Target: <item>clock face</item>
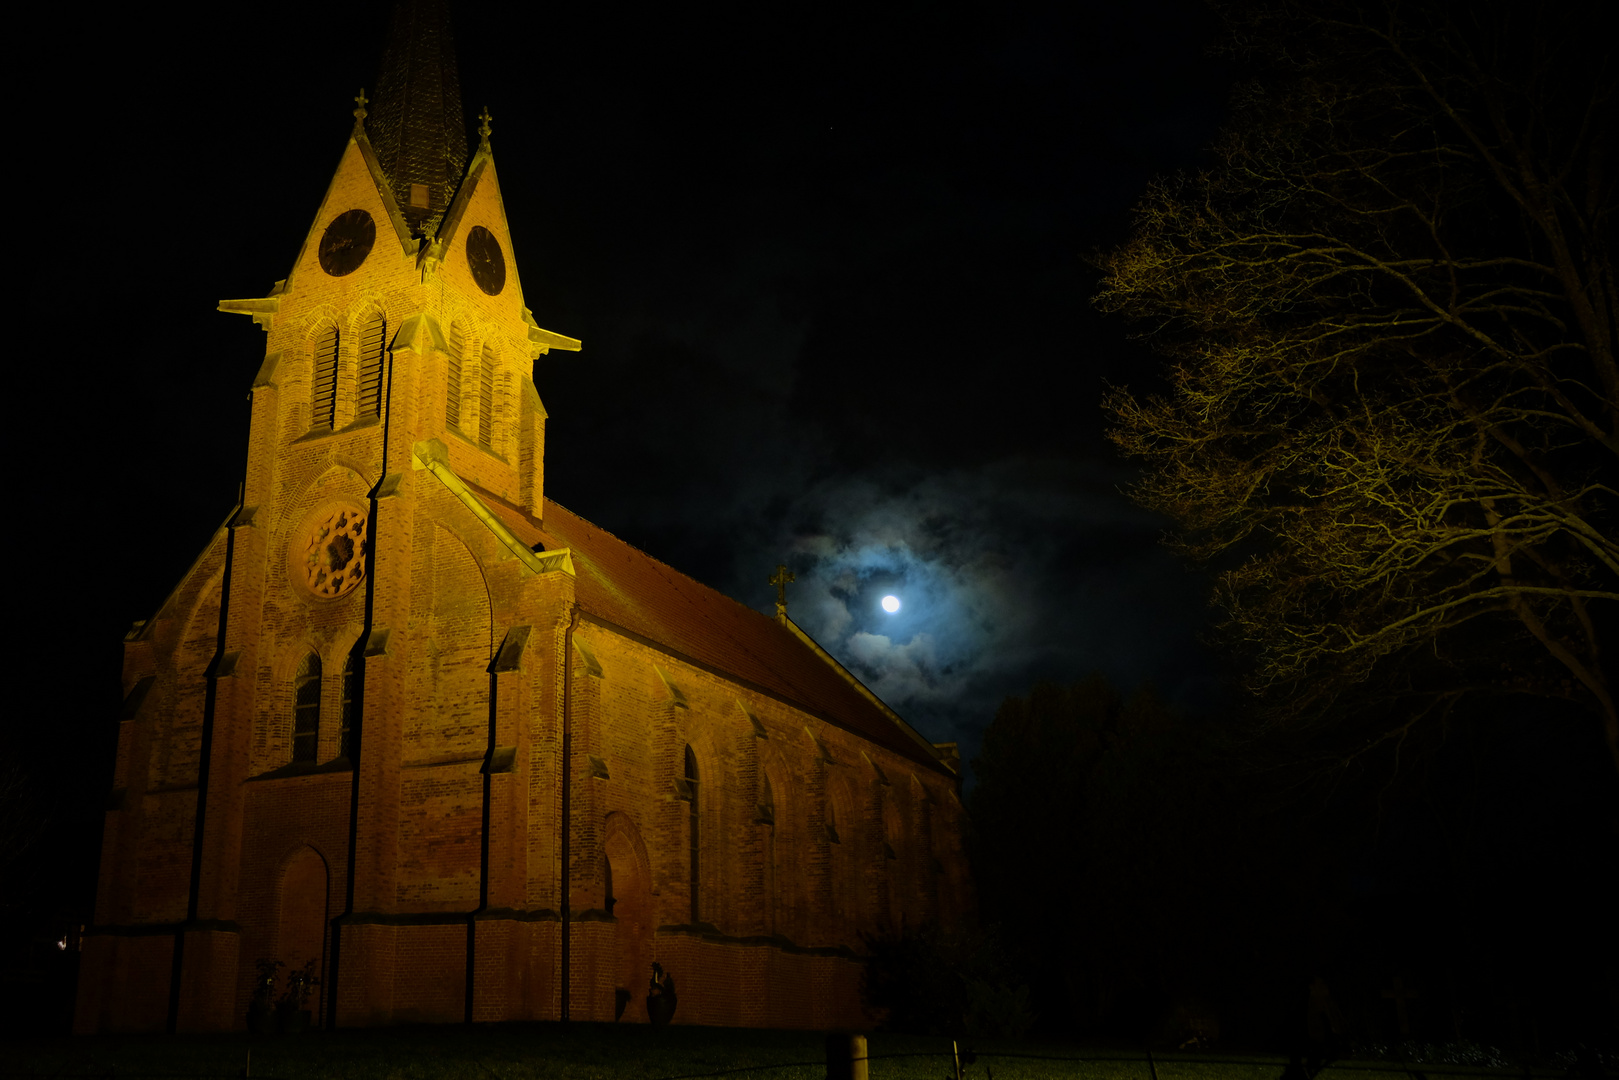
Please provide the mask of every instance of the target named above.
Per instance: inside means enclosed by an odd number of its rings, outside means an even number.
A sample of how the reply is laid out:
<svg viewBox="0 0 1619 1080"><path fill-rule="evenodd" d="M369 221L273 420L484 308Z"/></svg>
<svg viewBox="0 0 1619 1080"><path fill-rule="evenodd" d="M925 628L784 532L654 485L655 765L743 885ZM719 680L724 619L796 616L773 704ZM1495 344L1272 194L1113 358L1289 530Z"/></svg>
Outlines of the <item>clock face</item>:
<svg viewBox="0 0 1619 1080"><path fill-rule="evenodd" d="M370 214L362 209L352 209L340 215L329 224L322 237L318 250L318 259L323 270L333 276L344 276L359 268L374 245L376 233L375 224Z"/></svg>
<svg viewBox="0 0 1619 1080"><path fill-rule="evenodd" d="M506 273L505 259L498 241L490 231L481 226L473 226L468 235L466 245L467 258L474 278L479 287L488 295L495 296L503 290Z"/></svg>

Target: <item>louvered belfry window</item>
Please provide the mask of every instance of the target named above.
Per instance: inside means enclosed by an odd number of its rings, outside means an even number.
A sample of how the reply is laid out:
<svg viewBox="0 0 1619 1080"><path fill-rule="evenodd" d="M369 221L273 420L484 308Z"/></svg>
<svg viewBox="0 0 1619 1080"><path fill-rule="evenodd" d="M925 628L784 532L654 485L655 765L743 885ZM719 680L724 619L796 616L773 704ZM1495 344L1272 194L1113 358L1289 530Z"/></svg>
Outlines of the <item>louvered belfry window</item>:
<svg viewBox="0 0 1619 1080"><path fill-rule="evenodd" d="M360 332L359 347L359 366L357 414L359 419L380 416L385 345L385 321L380 311L372 314Z"/></svg>
<svg viewBox="0 0 1619 1080"><path fill-rule="evenodd" d="M334 325L326 327L315 340L313 355L313 404L312 427L333 427L335 422L335 416L338 358L338 329Z"/></svg>
<svg viewBox="0 0 1619 1080"><path fill-rule="evenodd" d="M461 416L461 398L462 366L465 343L464 328L459 324L452 324L449 337L447 359L448 373L446 403L446 423L448 427L459 429Z"/></svg>
<svg viewBox="0 0 1619 1080"><path fill-rule="evenodd" d="M495 358L486 345L482 352L479 373L479 399L478 440L480 447L486 450L492 450L494 421Z"/></svg>
<svg viewBox="0 0 1619 1080"><path fill-rule="evenodd" d="M305 656L296 673L294 683L295 688L292 761L297 762L312 762L316 761L322 677L320 658L313 652Z"/></svg>

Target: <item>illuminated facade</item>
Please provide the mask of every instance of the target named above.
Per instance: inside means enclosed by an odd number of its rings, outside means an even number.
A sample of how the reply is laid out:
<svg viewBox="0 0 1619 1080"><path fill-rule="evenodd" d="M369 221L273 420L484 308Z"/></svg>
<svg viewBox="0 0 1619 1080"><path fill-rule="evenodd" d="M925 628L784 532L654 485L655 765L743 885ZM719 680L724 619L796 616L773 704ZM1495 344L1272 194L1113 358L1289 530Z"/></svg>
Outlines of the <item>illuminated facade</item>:
<svg viewBox="0 0 1619 1080"><path fill-rule="evenodd" d="M322 980L311 1003L318 1024L565 1018L646 1021L642 997L654 959L678 981L676 1022L810 1027L861 1026L859 933L967 916L971 900L960 851L961 810L952 748L931 747L795 627L726 599L543 497L545 413L530 375L536 358L580 343L538 327L526 305L485 118L478 147L467 152L448 21L434 3L418 3L398 13L374 103L360 100L353 132L298 259L268 296L219 305L252 318L268 335L256 378L243 498L156 615L127 636L116 776L106 819L94 926L84 939L77 1030L222 1030L243 1027L260 958L313 966Z"/></svg>

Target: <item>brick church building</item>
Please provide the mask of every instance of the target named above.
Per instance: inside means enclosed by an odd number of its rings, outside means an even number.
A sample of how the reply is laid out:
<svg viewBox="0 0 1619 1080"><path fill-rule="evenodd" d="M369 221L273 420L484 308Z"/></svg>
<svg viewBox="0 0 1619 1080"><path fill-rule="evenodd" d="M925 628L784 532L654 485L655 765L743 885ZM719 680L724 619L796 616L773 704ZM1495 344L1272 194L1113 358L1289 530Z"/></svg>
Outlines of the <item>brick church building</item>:
<svg viewBox="0 0 1619 1080"><path fill-rule="evenodd" d="M323 203L288 274L262 298L222 301L266 331L265 355L251 381L251 426L241 499L156 614L127 634L115 781L106 812L94 925L84 937L77 1030L226 1030L243 1027L260 959L316 968L315 1023L335 1026L522 1019L647 1020L643 997L654 960L678 983L677 1023L803 1027L861 1026L862 934L970 917L971 893L961 854L962 813L954 747L930 745L785 616L768 617L714 592L543 496L546 413L530 376L536 359L581 343L538 326L526 302L485 117L469 154L448 19L440 2L415 0L396 14L374 100L364 99Z"/></svg>

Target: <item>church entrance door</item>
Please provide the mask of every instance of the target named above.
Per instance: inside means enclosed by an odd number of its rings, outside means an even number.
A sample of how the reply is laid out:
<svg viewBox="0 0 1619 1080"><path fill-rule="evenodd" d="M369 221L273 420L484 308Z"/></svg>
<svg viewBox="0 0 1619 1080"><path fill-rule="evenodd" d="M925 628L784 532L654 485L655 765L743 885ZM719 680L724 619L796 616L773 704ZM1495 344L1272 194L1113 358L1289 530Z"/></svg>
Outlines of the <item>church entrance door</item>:
<svg viewBox="0 0 1619 1080"><path fill-rule="evenodd" d="M319 853L306 846L294 853L285 865L281 881L276 958L286 966L281 970L278 991L285 988L293 973L309 970L320 982L314 986L307 1005L317 1023L322 1015L326 977L325 967L326 933L328 922L328 875L325 861Z"/></svg>
<svg viewBox="0 0 1619 1080"><path fill-rule="evenodd" d="M650 977L652 925L652 908L649 869L631 836L622 831L614 831L606 840L609 906L615 922L615 1017L634 1022L646 1022L644 1000Z"/></svg>

